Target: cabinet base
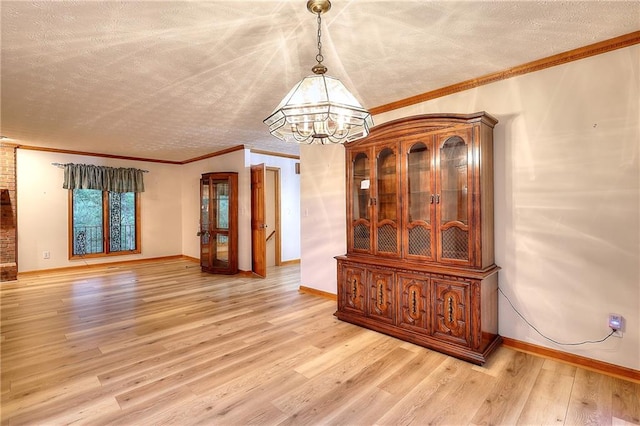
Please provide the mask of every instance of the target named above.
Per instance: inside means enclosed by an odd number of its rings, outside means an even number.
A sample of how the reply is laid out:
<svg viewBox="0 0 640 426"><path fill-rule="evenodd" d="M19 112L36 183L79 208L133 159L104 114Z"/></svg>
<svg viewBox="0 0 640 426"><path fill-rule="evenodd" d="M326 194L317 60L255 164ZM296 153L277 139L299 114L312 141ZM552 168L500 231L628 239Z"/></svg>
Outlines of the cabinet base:
<svg viewBox="0 0 640 426"><path fill-rule="evenodd" d="M502 339L500 335L496 335L491 338L482 351L475 351L468 347L463 346L447 342L443 340L426 335L417 334L408 330L393 325L381 323L362 316L361 316L338 311L333 314L340 320L394 337L430 349L470 362L477 365L482 365L486 362L488 357L496 348L500 346Z"/></svg>

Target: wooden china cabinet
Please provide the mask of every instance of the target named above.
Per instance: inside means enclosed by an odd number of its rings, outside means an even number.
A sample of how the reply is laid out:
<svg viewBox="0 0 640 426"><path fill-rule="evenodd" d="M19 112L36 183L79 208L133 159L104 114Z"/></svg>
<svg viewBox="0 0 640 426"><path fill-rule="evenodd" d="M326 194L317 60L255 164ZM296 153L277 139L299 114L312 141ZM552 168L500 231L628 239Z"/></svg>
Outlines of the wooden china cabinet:
<svg viewBox="0 0 640 426"><path fill-rule="evenodd" d="M200 230L197 234L200 238L200 264L203 272L223 274L236 274L238 270L238 175L234 172L223 172L219 173L203 173L200 182Z"/></svg>
<svg viewBox="0 0 640 426"><path fill-rule="evenodd" d="M484 111L473 114L433 114L410 117L375 126L367 138L345 144L347 171L347 254L338 257L338 318L481 365L501 341L498 331L498 268L494 262L493 185L493 128L498 121Z"/></svg>

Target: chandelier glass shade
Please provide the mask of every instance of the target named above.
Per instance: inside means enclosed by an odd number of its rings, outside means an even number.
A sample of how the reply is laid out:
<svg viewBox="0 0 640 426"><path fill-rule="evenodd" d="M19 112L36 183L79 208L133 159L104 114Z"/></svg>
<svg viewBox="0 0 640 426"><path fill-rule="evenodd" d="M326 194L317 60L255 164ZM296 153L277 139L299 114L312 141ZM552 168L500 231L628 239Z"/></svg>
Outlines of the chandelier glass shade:
<svg viewBox="0 0 640 426"><path fill-rule="evenodd" d="M288 142L314 144L341 143L352 141L367 136L373 124L372 116L356 99L347 89L340 80L324 75L327 69L322 63L323 57L321 51L321 14L329 10L331 3L327 0L310 0L307 4L308 10L318 15L318 54L315 59L319 62L312 68L313 74L306 77L296 84L264 122L269 128L270 133L280 139Z"/></svg>

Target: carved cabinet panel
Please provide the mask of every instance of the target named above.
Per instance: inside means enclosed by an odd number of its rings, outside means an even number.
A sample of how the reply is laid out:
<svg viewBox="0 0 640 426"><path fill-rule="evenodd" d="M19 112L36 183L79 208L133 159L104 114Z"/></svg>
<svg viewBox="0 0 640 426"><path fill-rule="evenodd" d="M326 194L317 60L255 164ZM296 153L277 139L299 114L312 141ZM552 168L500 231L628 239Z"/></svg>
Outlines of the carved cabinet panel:
<svg viewBox="0 0 640 426"><path fill-rule="evenodd" d="M383 322L393 323L395 317L394 313L395 291L393 290L394 282L394 272L373 269L369 273L369 315Z"/></svg>
<svg viewBox="0 0 640 426"><path fill-rule="evenodd" d="M366 271L363 267L343 266L340 269L340 279L339 283L340 287L339 291L340 295L339 301L340 309L345 311L358 313L364 315L366 310Z"/></svg>
<svg viewBox="0 0 640 426"><path fill-rule="evenodd" d="M398 290L399 296L398 325L401 327L423 333L428 332L428 317L430 301L429 294L429 289L430 281L427 275L415 274L409 274L403 273L398 275Z"/></svg>
<svg viewBox="0 0 640 426"><path fill-rule="evenodd" d="M470 319L469 286L469 282L461 282L449 281L445 279L433 279L433 299L431 304L434 308L432 312L434 328L433 329L433 335L439 338L464 345L470 345L469 327Z"/></svg>

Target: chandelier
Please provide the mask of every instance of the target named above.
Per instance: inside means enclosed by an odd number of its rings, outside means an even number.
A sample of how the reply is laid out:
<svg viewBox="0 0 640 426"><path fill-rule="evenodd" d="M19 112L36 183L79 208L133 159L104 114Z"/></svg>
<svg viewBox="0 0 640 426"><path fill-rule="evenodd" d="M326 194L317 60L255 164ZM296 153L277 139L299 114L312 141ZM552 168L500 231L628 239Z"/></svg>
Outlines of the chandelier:
<svg viewBox="0 0 640 426"><path fill-rule="evenodd" d="M352 141L367 136L373 124L371 115L346 88L340 80L325 75L327 69L323 64L321 36L321 15L331 9L330 0L308 0L307 9L312 13L317 15L317 43L318 53L316 57L317 64L312 68L313 74L304 78L292 88L269 117L264 120L271 134L280 139L288 142L314 144L341 143Z"/></svg>

